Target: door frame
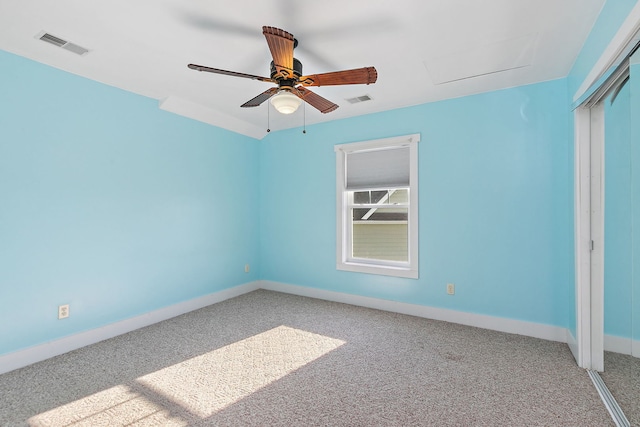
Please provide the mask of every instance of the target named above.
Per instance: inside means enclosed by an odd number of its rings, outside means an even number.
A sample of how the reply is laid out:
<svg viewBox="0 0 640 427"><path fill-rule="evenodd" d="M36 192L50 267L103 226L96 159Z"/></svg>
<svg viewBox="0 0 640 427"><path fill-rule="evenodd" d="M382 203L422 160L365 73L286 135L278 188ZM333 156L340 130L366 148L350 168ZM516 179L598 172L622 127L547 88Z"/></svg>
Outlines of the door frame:
<svg viewBox="0 0 640 427"><path fill-rule="evenodd" d="M578 365L584 368L602 371L604 366L604 198L604 106L600 103L590 107L579 107L574 111L575 127L575 236L576 314L576 346L572 349Z"/></svg>

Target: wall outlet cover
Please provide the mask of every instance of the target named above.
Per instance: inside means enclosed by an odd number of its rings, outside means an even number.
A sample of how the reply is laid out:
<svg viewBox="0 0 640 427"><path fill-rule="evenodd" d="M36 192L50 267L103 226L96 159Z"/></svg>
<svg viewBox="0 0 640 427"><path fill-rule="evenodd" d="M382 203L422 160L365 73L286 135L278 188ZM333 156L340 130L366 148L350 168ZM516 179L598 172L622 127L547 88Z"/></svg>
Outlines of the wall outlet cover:
<svg viewBox="0 0 640 427"><path fill-rule="evenodd" d="M67 304L63 305L60 305L58 308L58 319L61 319L68 318L70 313L69 312L69 305Z"/></svg>

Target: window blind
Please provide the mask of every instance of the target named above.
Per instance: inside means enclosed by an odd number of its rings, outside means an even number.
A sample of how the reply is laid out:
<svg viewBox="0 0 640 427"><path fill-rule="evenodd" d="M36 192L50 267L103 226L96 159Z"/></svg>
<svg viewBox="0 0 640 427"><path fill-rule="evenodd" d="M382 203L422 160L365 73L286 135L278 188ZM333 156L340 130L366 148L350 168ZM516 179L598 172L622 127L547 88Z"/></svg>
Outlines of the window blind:
<svg viewBox="0 0 640 427"><path fill-rule="evenodd" d="M385 188L395 188L408 187L410 183L410 151L409 147L397 147L399 148L364 151L358 151L347 153L346 160L346 189L351 191L355 190Z"/></svg>

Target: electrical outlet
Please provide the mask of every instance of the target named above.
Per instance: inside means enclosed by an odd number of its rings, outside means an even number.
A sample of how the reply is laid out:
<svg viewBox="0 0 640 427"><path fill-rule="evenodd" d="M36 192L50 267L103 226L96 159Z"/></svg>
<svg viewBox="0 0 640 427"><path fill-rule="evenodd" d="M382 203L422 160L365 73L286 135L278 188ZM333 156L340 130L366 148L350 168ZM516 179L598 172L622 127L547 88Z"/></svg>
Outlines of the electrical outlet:
<svg viewBox="0 0 640 427"><path fill-rule="evenodd" d="M448 283L446 287L447 294L452 295L456 294L455 293L455 285L452 283Z"/></svg>
<svg viewBox="0 0 640 427"><path fill-rule="evenodd" d="M245 268L244 269L245 273L249 273L250 271L250 266L249 264L245 264Z"/></svg>
<svg viewBox="0 0 640 427"><path fill-rule="evenodd" d="M64 304L66 305L60 305L58 308L58 319L61 319L68 318L70 313L69 310L69 304Z"/></svg>

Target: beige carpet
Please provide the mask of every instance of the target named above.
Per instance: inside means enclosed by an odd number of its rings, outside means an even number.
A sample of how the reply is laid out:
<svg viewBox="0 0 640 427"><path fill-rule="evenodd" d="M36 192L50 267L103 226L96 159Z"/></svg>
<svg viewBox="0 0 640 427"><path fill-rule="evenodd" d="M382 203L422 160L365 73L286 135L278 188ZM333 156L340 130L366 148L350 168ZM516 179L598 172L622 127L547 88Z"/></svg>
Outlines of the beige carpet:
<svg viewBox="0 0 640 427"><path fill-rule="evenodd" d="M640 427L640 358L609 352L605 352L605 371L600 374L607 387L618 403L632 426Z"/></svg>
<svg viewBox="0 0 640 427"><path fill-rule="evenodd" d="M311 426L605 426L613 424L585 371L577 367L565 344L261 290L0 376L0 426L202 426L206 425Z"/></svg>

